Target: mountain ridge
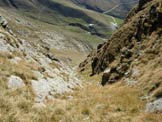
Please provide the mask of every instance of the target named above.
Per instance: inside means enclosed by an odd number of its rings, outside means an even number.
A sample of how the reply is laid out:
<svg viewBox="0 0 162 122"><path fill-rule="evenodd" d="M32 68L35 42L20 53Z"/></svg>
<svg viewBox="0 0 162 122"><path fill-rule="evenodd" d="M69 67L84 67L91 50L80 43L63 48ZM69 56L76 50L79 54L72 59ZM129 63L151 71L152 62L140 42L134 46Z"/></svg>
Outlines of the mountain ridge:
<svg viewBox="0 0 162 122"><path fill-rule="evenodd" d="M127 14L134 5L138 3L138 0L118 0L114 1L108 0L99 0L101 1L93 0L70 0L73 2L76 4L77 4L86 8L92 10L102 13L103 13L116 17L124 19L127 15ZM109 11L110 10L112 11Z"/></svg>

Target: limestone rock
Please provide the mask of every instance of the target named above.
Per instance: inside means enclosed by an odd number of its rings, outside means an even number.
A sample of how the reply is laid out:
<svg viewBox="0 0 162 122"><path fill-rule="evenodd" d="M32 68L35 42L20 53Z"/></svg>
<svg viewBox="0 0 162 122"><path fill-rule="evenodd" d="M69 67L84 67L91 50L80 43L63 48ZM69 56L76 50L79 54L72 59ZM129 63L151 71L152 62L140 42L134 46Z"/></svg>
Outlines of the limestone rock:
<svg viewBox="0 0 162 122"><path fill-rule="evenodd" d="M159 99L154 101L154 102L150 103L149 102L146 106L146 112L153 112L162 113L162 98Z"/></svg>
<svg viewBox="0 0 162 122"><path fill-rule="evenodd" d="M11 61L11 63L16 64L17 64L21 61L23 60L19 57L15 57L9 61Z"/></svg>
<svg viewBox="0 0 162 122"><path fill-rule="evenodd" d="M25 85L23 81L20 77L12 75L9 79L8 84L7 84L9 89L16 90L16 89L24 87Z"/></svg>
<svg viewBox="0 0 162 122"><path fill-rule="evenodd" d="M126 84L129 86L132 86L137 84L138 82L138 81L133 79L127 78L126 80Z"/></svg>
<svg viewBox="0 0 162 122"><path fill-rule="evenodd" d="M2 16L0 16L0 25L4 28L6 28L8 24L7 20Z"/></svg>
<svg viewBox="0 0 162 122"><path fill-rule="evenodd" d="M0 38L0 52L9 52L8 49L8 48L5 43L3 39Z"/></svg>
<svg viewBox="0 0 162 122"><path fill-rule="evenodd" d="M61 78L62 77L56 76L53 78L44 78L36 80L32 80L32 88L36 96L35 102L36 101L38 103L42 103L46 101L46 100L49 96L54 98L56 96L54 95L61 94L62 94L66 92L72 92L72 89L77 86L79 85L74 81L73 83L72 81L70 82L63 81L65 80Z"/></svg>
<svg viewBox="0 0 162 122"><path fill-rule="evenodd" d="M140 74L140 70L136 68L135 68L133 69L132 70L132 77L138 77Z"/></svg>

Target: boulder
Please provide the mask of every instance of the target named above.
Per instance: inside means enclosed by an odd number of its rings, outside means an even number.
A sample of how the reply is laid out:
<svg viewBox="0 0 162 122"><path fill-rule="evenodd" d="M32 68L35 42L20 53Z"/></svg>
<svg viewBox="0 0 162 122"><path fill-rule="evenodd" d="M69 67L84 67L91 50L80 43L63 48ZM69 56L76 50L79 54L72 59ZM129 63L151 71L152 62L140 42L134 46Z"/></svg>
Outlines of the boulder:
<svg viewBox="0 0 162 122"><path fill-rule="evenodd" d="M12 62L10 63L17 64L21 61L23 60L19 57L15 57L10 60Z"/></svg>
<svg viewBox="0 0 162 122"><path fill-rule="evenodd" d="M3 38L0 34L0 52L9 53L10 51L7 45L6 46L6 42L4 38L4 36Z"/></svg>
<svg viewBox="0 0 162 122"><path fill-rule="evenodd" d="M107 84L111 84L117 81L120 77L119 73L117 72L116 67L112 67L112 68L105 70L102 76L102 82L101 83L103 86Z"/></svg>
<svg viewBox="0 0 162 122"><path fill-rule="evenodd" d="M55 77L51 78L48 77L44 78L38 78L38 80L33 80L31 81L32 89L36 97L35 100L36 103L44 103L48 98L48 100L50 99L51 100L55 98L57 96L55 95L60 95L67 92L72 92L72 89L76 87L78 84L74 83L77 81L73 82L69 82L63 81L65 80L61 77L55 74Z"/></svg>
<svg viewBox="0 0 162 122"><path fill-rule="evenodd" d="M146 107L146 112L149 112L154 113L152 112L158 113L162 113L162 98L161 98L157 100L156 100L153 102L147 104Z"/></svg>
<svg viewBox="0 0 162 122"><path fill-rule="evenodd" d="M126 80L126 84L129 86L133 86L137 84L138 82L138 81L133 79L127 78Z"/></svg>
<svg viewBox="0 0 162 122"><path fill-rule="evenodd" d="M20 77L16 76L14 76L12 75L9 79L8 84L7 84L9 89L13 90L17 90L16 89L24 87L25 85L23 81Z"/></svg>
<svg viewBox="0 0 162 122"><path fill-rule="evenodd" d="M139 77L140 74L140 70L136 68L133 68L131 72L132 73L132 77Z"/></svg>
<svg viewBox="0 0 162 122"><path fill-rule="evenodd" d="M4 28L6 28L8 24L7 20L2 16L0 16L0 25Z"/></svg>
<svg viewBox="0 0 162 122"><path fill-rule="evenodd" d="M108 81L110 76L110 73L104 73L102 77L102 82L100 83L104 86Z"/></svg>

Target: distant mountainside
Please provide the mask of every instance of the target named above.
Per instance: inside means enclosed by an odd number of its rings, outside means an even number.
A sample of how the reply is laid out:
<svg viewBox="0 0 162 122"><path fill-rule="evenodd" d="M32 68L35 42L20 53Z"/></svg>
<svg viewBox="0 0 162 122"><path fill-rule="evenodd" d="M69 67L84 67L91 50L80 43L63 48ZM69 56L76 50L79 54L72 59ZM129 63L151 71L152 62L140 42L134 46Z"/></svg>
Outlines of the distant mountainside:
<svg viewBox="0 0 162 122"><path fill-rule="evenodd" d="M86 8L92 10L103 13L104 12L106 12L106 14L111 15L115 17L116 17L124 19L133 6L138 3L139 0L70 0L74 3L81 6Z"/></svg>
<svg viewBox="0 0 162 122"><path fill-rule="evenodd" d="M30 1L22 0L3 0L1 1L0 2L0 6L3 8L9 9L13 9L18 10L18 12L31 18L45 22L49 24L52 24L58 26L73 26L81 28L81 29L91 33L93 35L97 35L97 36L105 38L109 36L115 28L112 23L115 23L120 24L121 20L119 19L112 19L112 17L104 15L105 14L100 14L94 11L90 11L86 9L80 7L66 0L60 0L62 1L56 0L45 0L47 1L41 0L34 0ZM93 28L89 28L89 24L93 24L94 25Z"/></svg>

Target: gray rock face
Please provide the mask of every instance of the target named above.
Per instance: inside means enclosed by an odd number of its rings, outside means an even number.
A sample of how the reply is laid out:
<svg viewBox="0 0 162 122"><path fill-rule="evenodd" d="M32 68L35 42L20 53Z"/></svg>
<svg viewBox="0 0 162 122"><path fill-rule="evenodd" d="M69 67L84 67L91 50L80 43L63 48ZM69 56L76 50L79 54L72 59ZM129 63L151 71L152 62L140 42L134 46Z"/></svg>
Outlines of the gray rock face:
<svg viewBox="0 0 162 122"><path fill-rule="evenodd" d="M1 33L0 34L0 52L3 53L9 53L15 49L7 42L5 38L6 38L6 35Z"/></svg>
<svg viewBox="0 0 162 122"><path fill-rule="evenodd" d="M3 41L3 39L0 39L0 52L8 52L8 48L7 47Z"/></svg>
<svg viewBox="0 0 162 122"><path fill-rule="evenodd" d="M11 63L16 64L17 64L21 61L23 60L19 57L15 57L9 61L11 61Z"/></svg>
<svg viewBox="0 0 162 122"><path fill-rule="evenodd" d="M20 77L16 76L11 76L9 79L8 84L7 84L9 89L13 90L17 90L16 89L24 87L25 85L23 81Z"/></svg>
<svg viewBox="0 0 162 122"><path fill-rule="evenodd" d="M42 103L47 99L54 99L54 97L56 94L60 94L60 95L67 92L72 92L72 90L75 86L76 88L78 84L75 82L66 82L58 76L54 77L56 78L46 78L42 79L44 78L37 80L32 80L32 90L33 88L35 95L36 93L36 100L35 98L36 103Z"/></svg>
<svg viewBox="0 0 162 122"><path fill-rule="evenodd" d="M31 44L27 41L22 39L19 39L15 36L9 33L7 29L4 29L0 28L4 34L0 32L0 53L9 54L13 54L13 58L9 58L6 60L9 60L11 64L17 64L17 65L21 62L25 62L25 65L30 65L34 66L33 68L29 67L29 70L32 72L36 79L35 80L31 79L27 79L31 81L31 87L33 91L35 94L35 98L36 106L43 106L44 108L44 103L48 100L54 100L54 98L66 92L71 92L77 87L81 87L81 81L77 78L75 73L74 70L63 61L60 60L58 63L58 61L53 54L49 54L51 53L49 52L46 53L50 55L46 55L44 48L43 48L38 43L37 47ZM24 82L23 81L20 77L16 76L10 76L7 84L8 88L12 90L12 91L25 86ZM23 53L23 55L14 55L13 51L14 52ZM58 36L56 36L56 40L58 41L63 38ZM10 41L8 38L5 37L10 37Z"/></svg>
<svg viewBox="0 0 162 122"><path fill-rule="evenodd" d="M162 113L162 98L159 99L151 103L148 103L146 106L146 112L155 112Z"/></svg>
<svg viewBox="0 0 162 122"><path fill-rule="evenodd" d="M6 19L2 16L0 16L0 25L5 28L7 27L8 23Z"/></svg>
<svg viewBox="0 0 162 122"><path fill-rule="evenodd" d="M138 81L133 79L127 78L126 80L126 84L129 86L132 86L137 84L138 82Z"/></svg>
<svg viewBox="0 0 162 122"><path fill-rule="evenodd" d="M138 77L140 74L140 70L137 69L137 68L133 68L135 69L132 69L132 77Z"/></svg>

